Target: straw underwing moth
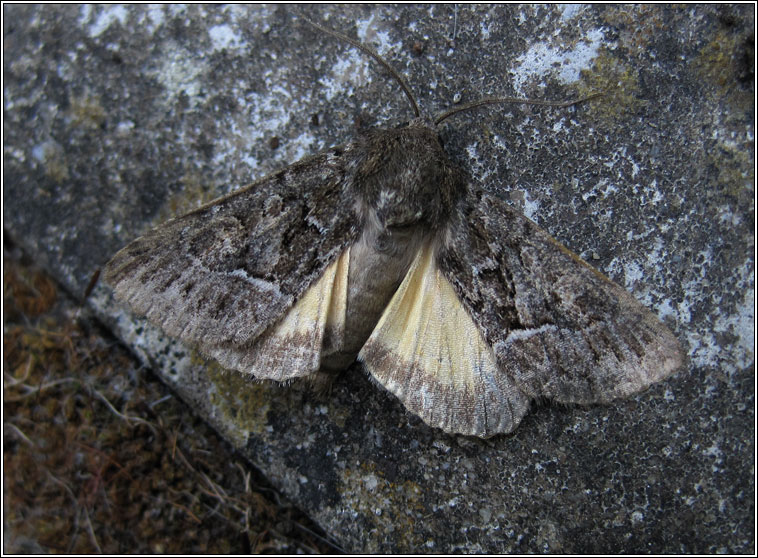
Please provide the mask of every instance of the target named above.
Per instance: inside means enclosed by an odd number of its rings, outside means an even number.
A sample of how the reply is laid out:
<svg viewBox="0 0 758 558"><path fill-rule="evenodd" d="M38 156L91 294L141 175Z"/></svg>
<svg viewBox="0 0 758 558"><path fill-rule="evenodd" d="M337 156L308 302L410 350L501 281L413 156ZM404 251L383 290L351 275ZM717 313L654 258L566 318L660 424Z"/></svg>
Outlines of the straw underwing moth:
<svg viewBox="0 0 758 558"><path fill-rule="evenodd" d="M430 425L448 432L486 437L514 430L536 397L583 405L631 395L672 374L683 362L678 340L648 309L499 198L474 187L464 172L450 162L437 136L436 125L452 111L433 121L419 116L399 129L368 131L344 145L304 159L249 186L166 223L126 246L107 264L103 275L118 297L171 335L196 346L223 366L254 378L282 381L316 375L321 370L340 370L359 360L374 379ZM324 30L350 42L386 65L372 50L332 31ZM413 103L404 81L393 72Z"/></svg>

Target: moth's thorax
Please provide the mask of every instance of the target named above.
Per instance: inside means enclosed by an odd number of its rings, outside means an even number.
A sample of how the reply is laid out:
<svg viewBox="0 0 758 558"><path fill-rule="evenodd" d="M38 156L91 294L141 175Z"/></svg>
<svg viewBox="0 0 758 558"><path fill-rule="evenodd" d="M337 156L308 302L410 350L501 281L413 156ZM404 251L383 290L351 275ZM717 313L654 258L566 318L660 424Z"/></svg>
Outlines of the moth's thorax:
<svg viewBox="0 0 758 558"><path fill-rule="evenodd" d="M440 142L436 129L424 119L416 119L403 128L388 130L374 130L363 135L356 141L355 182L366 211L371 213L380 226L390 230L415 226L437 229L444 225L455 202L463 190L464 184L462 174L449 160Z"/></svg>

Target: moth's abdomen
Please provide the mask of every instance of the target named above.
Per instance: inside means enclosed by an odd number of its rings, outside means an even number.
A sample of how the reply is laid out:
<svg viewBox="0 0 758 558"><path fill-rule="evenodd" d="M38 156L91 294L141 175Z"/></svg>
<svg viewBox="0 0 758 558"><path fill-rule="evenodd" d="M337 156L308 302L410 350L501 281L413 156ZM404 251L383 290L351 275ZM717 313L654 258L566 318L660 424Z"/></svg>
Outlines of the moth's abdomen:
<svg viewBox="0 0 758 558"><path fill-rule="evenodd" d="M360 350L374 329L389 302L407 273L414 258L427 234L424 228L413 228L399 232L391 233L367 224L361 237L349 250L349 272L347 278L347 285L344 335L327 338L323 351L322 364L324 368L339 370L347 367L356 359Z"/></svg>

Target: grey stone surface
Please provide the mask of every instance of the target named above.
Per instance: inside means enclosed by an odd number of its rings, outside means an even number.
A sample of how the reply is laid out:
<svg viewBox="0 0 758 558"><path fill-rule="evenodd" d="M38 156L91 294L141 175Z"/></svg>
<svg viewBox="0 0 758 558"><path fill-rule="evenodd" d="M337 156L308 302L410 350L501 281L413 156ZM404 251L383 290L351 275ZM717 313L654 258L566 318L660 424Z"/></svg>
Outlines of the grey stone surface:
<svg viewBox="0 0 758 558"><path fill-rule="evenodd" d="M603 88L604 98L567 111L512 105L462 114L447 121L441 131L450 155L488 189L501 193L564 243L636 295L672 327L689 353L689 366L675 377L630 400L587 409L538 404L513 434L486 440L447 436L422 424L355 366L338 379L327 396L316 396L300 386L282 387L247 383L170 341L111 301L109 288L100 284L88 301L91 309L275 483L349 550L368 552L754 552L754 6L717 6L379 6L308 6L310 17L372 45L405 75L425 112L442 112L458 94L465 102L487 94L563 99ZM128 241L172 215L223 194L313 152L346 141L360 126L398 124L412 115L398 87L365 56L301 23L288 6L4 6L4 228L73 293L82 294L93 271Z"/></svg>

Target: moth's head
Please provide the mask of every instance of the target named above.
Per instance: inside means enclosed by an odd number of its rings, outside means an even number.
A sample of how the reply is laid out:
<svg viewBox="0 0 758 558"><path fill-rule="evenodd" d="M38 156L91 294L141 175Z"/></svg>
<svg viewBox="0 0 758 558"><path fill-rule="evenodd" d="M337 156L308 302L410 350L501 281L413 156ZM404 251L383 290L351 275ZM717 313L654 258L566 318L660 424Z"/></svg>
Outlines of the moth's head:
<svg viewBox="0 0 758 558"><path fill-rule="evenodd" d="M388 229L399 229L419 225L436 228L445 220L462 187L462 174L449 160L442 147L435 127L430 121L418 117L404 127L392 130L375 130L365 135L359 140L361 157L358 161L356 183L362 192L364 201L372 212L381 227Z"/></svg>

